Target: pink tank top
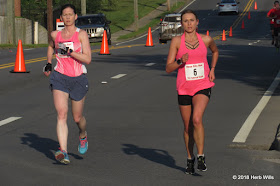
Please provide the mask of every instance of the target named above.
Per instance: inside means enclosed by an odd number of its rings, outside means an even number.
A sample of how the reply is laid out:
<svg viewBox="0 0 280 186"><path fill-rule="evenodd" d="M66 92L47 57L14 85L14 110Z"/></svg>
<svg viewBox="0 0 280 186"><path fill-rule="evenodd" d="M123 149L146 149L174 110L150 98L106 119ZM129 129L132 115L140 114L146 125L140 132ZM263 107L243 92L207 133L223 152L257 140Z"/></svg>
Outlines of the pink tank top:
<svg viewBox="0 0 280 186"><path fill-rule="evenodd" d="M180 47L176 56L176 60L180 59L185 53L189 53L189 58L187 62L179 67L178 69L177 78L177 84L176 82L178 95L188 95L192 96L197 92L201 90L209 88L214 86L214 83L209 81L209 73L210 71L207 59L207 49L201 37L197 32L196 34L199 42L199 46L195 49L192 50L187 48L185 44L185 35L184 33L181 37L181 42Z"/></svg>
<svg viewBox="0 0 280 186"><path fill-rule="evenodd" d="M78 28L77 27L76 31L71 38L66 40L61 37L61 31L58 32L55 41L55 47L57 63L55 67L54 68L56 71L60 73L71 77L75 77L79 76L84 73L88 73L87 72L85 65L81 62L72 57L67 55L68 54L64 51L68 48L69 48L78 53L82 53L82 48L81 43L79 40L79 33L80 29Z"/></svg>

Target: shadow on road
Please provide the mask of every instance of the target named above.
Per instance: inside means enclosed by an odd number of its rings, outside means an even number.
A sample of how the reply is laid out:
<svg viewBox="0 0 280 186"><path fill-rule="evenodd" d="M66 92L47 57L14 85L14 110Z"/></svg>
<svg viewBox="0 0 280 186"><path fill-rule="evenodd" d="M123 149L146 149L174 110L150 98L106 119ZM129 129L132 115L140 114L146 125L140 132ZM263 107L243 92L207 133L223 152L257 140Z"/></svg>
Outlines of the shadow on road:
<svg viewBox="0 0 280 186"><path fill-rule="evenodd" d="M275 138L269 150L275 150L280 151L280 124L279 124L276 131Z"/></svg>
<svg viewBox="0 0 280 186"><path fill-rule="evenodd" d="M33 148L38 151L45 155L48 158L57 162L55 159L54 155L55 151L57 151L59 147L59 146L58 142L48 138L44 138L40 137L36 134L30 133L25 133L24 135L26 136L22 137L21 138L22 144L27 145L32 148ZM80 156L72 153L68 153L68 155L73 157L76 159L84 159Z"/></svg>
<svg viewBox="0 0 280 186"><path fill-rule="evenodd" d="M151 161L157 163L167 166L171 168L177 169L183 172L186 170L182 167L177 166L175 161L173 157L169 155L168 151L157 149L141 148L135 145L129 144L123 144L124 147L123 148L124 153L128 155L137 155L141 157Z"/></svg>

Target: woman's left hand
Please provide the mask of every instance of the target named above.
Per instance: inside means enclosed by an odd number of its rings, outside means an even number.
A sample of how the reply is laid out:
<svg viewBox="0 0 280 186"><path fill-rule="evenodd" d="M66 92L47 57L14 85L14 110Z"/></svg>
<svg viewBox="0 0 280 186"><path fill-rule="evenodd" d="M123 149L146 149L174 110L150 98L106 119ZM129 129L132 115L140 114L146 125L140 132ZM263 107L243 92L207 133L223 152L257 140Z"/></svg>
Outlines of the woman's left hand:
<svg viewBox="0 0 280 186"><path fill-rule="evenodd" d="M215 74L214 69L213 67L210 71L209 76L210 82L213 82L215 79Z"/></svg>

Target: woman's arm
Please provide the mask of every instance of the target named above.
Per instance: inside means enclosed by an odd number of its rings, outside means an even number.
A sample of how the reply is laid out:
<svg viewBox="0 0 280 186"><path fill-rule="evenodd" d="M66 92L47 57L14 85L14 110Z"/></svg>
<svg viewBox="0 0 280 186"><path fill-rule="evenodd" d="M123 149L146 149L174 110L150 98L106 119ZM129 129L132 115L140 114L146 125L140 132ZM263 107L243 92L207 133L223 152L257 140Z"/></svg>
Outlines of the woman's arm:
<svg viewBox="0 0 280 186"><path fill-rule="evenodd" d="M48 63L52 64L52 60L55 46L54 41L56 37L58 31L54 31L52 32L51 33L51 40L49 42L47 53L47 63ZM47 76L49 76L51 72L49 71L44 71L44 74Z"/></svg>
<svg viewBox="0 0 280 186"><path fill-rule="evenodd" d="M215 79L215 70L217 63L219 54L218 49L213 39L209 36L203 35L203 37L202 38L206 46L207 47L211 50L212 54L211 69L209 75L210 80L212 83Z"/></svg>
<svg viewBox="0 0 280 186"><path fill-rule="evenodd" d="M180 44L181 37L177 36L178 37L173 37L171 41L171 42L168 55L166 65L166 72L169 73L173 72L175 70L180 66L175 60L177 53L179 47L177 47L181 45Z"/></svg>
<svg viewBox="0 0 280 186"><path fill-rule="evenodd" d="M218 49L213 39L211 38L209 47L212 53L211 69L211 70L215 68L218 60L219 54Z"/></svg>
<svg viewBox="0 0 280 186"><path fill-rule="evenodd" d="M218 49L213 39L211 37L209 47L212 53L211 69L210 72L209 77L211 82L213 82L215 79L215 72L214 72L216 67L219 55Z"/></svg>
<svg viewBox="0 0 280 186"><path fill-rule="evenodd" d="M86 64L90 64L91 62L91 50L89 41L88 36L88 35L84 30L80 30L79 34L79 38L82 46L82 53L78 53L73 51L72 53L69 53L69 50L68 52L70 56L76 59L81 62L82 62Z"/></svg>

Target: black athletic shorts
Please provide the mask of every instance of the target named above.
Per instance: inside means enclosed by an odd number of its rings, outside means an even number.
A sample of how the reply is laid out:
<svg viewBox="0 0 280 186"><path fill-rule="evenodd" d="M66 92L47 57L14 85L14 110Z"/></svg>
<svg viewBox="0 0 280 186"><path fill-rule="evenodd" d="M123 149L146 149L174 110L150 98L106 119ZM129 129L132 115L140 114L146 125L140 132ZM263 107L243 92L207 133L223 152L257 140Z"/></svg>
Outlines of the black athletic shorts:
<svg viewBox="0 0 280 186"><path fill-rule="evenodd" d="M192 105L192 100L193 96L187 95L178 95L178 101L179 105ZM194 94L194 96L198 94L202 94L206 95L210 100L211 92L211 88L207 88L209 89L204 89L199 91Z"/></svg>

